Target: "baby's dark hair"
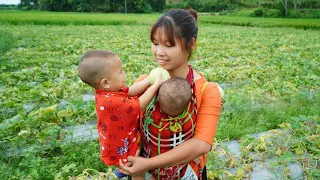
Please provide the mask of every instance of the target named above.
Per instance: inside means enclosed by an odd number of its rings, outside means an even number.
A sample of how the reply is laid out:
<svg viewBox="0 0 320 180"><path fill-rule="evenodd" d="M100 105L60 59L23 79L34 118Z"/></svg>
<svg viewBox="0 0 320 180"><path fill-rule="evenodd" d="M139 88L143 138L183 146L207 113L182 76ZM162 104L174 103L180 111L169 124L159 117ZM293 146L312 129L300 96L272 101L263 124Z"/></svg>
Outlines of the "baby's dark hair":
<svg viewBox="0 0 320 180"><path fill-rule="evenodd" d="M191 100L192 96L191 86L189 84L185 79L179 77L175 77L169 79L163 83L159 90L158 99L159 104L161 111L171 116L177 116L184 112L188 106Z"/></svg>
<svg viewBox="0 0 320 180"><path fill-rule="evenodd" d="M153 26L152 26L150 34L150 39L153 43L154 41L154 36L157 30L159 30L166 35L170 44L170 45L175 46L175 40L174 42L175 36L180 42L181 40L182 49L186 50L191 53L191 39L193 38L197 39L198 29L196 22L198 16L196 11L191 9L187 10L179 9L175 9L173 10L167 11L163 16L159 18Z"/></svg>
<svg viewBox="0 0 320 180"><path fill-rule="evenodd" d="M116 54L110 51L104 50L87 50L82 56L79 63L78 68L78 74L81 80L85 83L89 85L94 88L97 88L100 79L104 78L109 72L106 72L106 68L109 64L110 63L109 58L115 55L117 55Z"/></svg>

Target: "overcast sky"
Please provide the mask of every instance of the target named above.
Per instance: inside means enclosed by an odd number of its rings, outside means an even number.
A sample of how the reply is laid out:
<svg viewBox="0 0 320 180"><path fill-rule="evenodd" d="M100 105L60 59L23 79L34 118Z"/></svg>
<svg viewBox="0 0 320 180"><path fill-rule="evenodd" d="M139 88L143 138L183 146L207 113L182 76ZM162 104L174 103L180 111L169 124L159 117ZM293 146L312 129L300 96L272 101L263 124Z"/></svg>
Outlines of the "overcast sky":
<svg viewBox="0 0 320 180"><path fill-rule="evenodd" d="M0 4L16 4L20 3L20 0L0 0Z"/></svg>

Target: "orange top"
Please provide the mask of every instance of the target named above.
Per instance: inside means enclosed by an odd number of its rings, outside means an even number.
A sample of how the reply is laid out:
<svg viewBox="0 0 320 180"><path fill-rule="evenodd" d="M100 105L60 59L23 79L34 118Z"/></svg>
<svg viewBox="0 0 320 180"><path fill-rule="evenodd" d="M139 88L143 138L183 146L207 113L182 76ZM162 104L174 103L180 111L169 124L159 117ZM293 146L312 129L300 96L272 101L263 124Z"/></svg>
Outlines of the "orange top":
<svg viewBox="0 0 320 180"><path fill-rule="evenodd" d="M203 77L195 81L197 106L198 110L197 122L196 129L194 137L205 141L211 145L212 145L216 131L220 114L221 104L221 98L219 90L217 85L213 83L208 83L204 90L202 90L203 86L206 81L207 80Z"/></svg>
<svg viewBox="0 0 320 180"><path fill-rule="evenodd" d="M196 101L198 112L196 123L195 133L194 138L200 139L212 145L216 131L220 114L221 104L221 98L219 90L217 85L213 83L209 83L202 90L204 83L208 81L203 77L195 81L196 95ZM202 168L206 165L206 155L203 155L200 159L200 163ZM198 173L198 167L194 161L189 163L197 175Z"/></svg>

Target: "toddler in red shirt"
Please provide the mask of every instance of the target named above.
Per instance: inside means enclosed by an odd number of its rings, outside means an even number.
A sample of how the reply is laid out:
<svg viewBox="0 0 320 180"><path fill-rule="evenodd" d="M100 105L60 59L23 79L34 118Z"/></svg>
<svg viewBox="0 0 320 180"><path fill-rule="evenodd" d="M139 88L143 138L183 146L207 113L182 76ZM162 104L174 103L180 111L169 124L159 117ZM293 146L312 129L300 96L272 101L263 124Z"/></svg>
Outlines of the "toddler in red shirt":
<svg viewBox="0 0 320 180"><path fill-rule="evenodd" d="M151 85L148 78L136 83L129 87L125 85L126 81L125 72L122 70L121 61L118 55L106 50L89 50L82 55L78 68L78 74L81 80L95 89L95 99L97 119L97 125L100 147L100 157L104 164L110 166L119 164L119 159L126 163L128 156L134 156L139 147L138 144L140 137L138 131L140 111L145 109L152 99L164 81L160 74L153 85ZM136 96L142 94L139 98Z"/></svg>

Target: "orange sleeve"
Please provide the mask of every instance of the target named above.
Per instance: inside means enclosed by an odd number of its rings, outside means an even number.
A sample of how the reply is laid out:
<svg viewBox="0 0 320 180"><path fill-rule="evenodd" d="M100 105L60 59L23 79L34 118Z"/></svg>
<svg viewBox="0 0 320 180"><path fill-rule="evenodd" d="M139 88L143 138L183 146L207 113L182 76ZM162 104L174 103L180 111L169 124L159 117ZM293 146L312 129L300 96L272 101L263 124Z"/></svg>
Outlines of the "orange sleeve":
<svg viewBox="0 0 320 180"><path fill-rule="evenodd" d="M198 86L196 90L197 92L196 94L197 102L199 101L198 98L201 98L198 110L198 116L197 116L195 133L194 137L205 141L211 145L212 145L216 131L220 114L221 106L221 99L220 95L219 90L216 84L212 83L208 83L203 92L201 92L202 85Z"/></svg>

